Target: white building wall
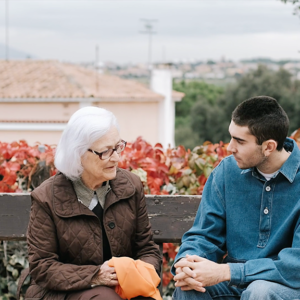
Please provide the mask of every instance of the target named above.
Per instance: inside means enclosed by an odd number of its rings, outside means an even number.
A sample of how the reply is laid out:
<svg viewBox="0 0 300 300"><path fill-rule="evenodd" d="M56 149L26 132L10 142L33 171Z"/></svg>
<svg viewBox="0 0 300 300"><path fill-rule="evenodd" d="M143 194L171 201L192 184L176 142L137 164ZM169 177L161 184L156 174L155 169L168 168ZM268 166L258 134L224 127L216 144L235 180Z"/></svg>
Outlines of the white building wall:
<svg viewBox="0 0 300 300"><path fill-rule="evenodd" d="M122 103L112 102L99 102L93 104L97 106L111 111L116 116L120 129L121 137L128 142L132 143L140 136L153 146L158 142L158 115L159 107L158 109L159 102L126 102Z"/></svg>
<svg viewBox="0 0 300 300"><path fill-rule="evenodd" d="M158 129L159 142L163 145L165 149L169 147L175 147L174 128L175 130L175 105L172 99L172 75L171 70L165 69L154 69L152 71L150 87L153 91L162 95L166 98L159 103Z"/></svg>

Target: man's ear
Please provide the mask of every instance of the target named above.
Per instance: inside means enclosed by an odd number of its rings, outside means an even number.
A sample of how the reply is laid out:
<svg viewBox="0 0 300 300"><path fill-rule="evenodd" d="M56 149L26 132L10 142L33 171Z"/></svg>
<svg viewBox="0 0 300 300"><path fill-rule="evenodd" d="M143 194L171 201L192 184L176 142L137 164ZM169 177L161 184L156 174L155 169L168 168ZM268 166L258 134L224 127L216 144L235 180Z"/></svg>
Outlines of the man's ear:
<svg viewBox="0 0 300 300"><path fill-rule="evenodd" d="M276 151L277 146L278 144L275 140L271 139L268 140L263 142L262 146L262 150L265 157L269 157L274 151Z"/></svg>

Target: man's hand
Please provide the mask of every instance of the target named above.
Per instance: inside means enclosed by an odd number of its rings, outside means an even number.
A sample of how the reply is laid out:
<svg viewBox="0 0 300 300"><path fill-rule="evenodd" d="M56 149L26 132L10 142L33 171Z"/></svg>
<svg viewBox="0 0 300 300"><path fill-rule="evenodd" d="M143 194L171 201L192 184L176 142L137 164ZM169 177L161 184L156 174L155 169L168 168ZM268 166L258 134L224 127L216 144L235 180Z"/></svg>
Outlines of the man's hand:
<svg viewBox="0 0 300 300"><path fill-rule="evenodd" d="M173 279L176 281L175 286L180 286L183 290L194 289L201 292L205 292L205 286L209 286L217 284L224 281L230 280L230 269L228 265L224 264L219 264L200 257L196 255L191 256L187 254L186 258L182 259L175 264L176 271L176 275Z"/></svg>
<svg viewBox="0 0 300 300"><path fill-rule="evenodd" d="M183 267L177 266L178 263L175 264L176 270L176 274L174 278L175 282L175 286L180 288L185 291L192 290L196 290L200 292L204 292L206 291L201 282L199 282L189 275L186 274L190 272L188 271L191 271L189 267L184 266L189 263L187 259L188 258L182 258L180 261L182 265L184 265ZM197 274L193 274L194 276Z"/></svg>

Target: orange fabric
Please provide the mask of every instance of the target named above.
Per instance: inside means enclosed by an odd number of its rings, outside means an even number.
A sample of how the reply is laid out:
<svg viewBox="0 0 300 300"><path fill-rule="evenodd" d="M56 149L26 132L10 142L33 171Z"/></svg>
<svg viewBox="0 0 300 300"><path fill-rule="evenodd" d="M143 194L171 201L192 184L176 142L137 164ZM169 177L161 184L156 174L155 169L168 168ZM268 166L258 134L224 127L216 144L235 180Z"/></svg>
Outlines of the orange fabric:
<svg viewBox="0 0 300 300"><path fill-rule="evenodd" d="M157 287L160 281L160 279L156 272L154 267L150 264L139 260L134 260L128 257L114 257L108 261L109 266L114 267L118 278L119 284L116 288L116 292L118 293L121 298L130 300L131 299L138 296L151 297L157 300L162 300L160 293Z"/></svg>

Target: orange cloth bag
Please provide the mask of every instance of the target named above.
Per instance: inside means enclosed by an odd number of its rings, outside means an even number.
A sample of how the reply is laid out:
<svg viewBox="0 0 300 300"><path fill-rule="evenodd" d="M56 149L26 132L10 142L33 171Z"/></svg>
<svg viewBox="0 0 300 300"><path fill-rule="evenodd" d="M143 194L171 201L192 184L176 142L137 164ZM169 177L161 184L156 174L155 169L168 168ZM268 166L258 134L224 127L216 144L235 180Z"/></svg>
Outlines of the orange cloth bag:
<svg viewBox="0 0 300 300"><path fill-rule="evenodd" d="M155 270L153 265L147 263L140 260L134 260L128 257L114 257L108 261L108 265L115 268L119 283L115 290L121 298L130 300L131 299L138 296L151 297L157 300L162 300L160 293L157 287L160 281L160 279Z"/></svg>

